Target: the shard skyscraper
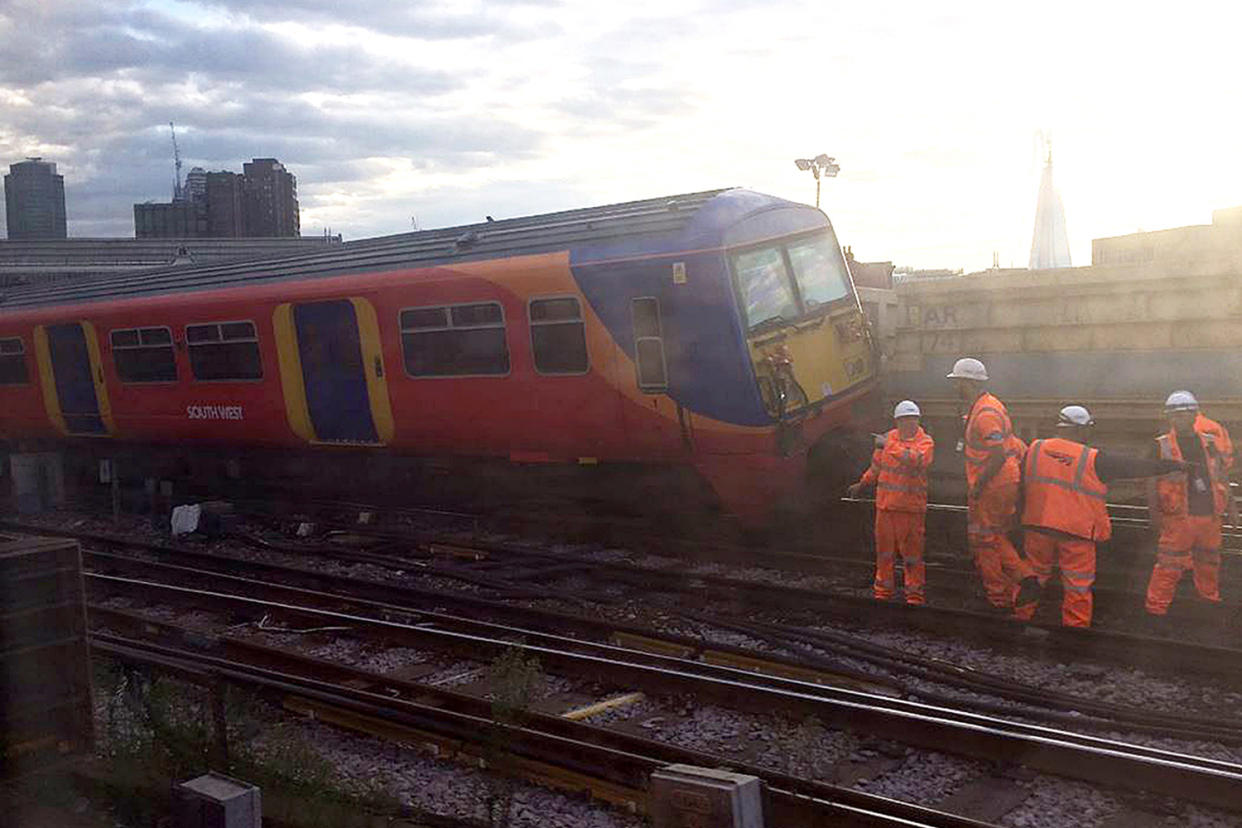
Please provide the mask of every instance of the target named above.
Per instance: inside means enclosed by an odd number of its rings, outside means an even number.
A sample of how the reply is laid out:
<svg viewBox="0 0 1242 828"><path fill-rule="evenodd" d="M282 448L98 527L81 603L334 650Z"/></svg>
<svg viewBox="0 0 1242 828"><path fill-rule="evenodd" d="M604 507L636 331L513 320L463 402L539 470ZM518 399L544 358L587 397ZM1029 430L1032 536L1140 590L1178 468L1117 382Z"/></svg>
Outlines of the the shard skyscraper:
<svg viewBox="0 0 1242 828"><path fill-rule="evenodd" d="M1053 185L1051 152L1049 150L1040 185L1029 265L1030 270L1068 267L1072 266L1063 204Z"/></svg>

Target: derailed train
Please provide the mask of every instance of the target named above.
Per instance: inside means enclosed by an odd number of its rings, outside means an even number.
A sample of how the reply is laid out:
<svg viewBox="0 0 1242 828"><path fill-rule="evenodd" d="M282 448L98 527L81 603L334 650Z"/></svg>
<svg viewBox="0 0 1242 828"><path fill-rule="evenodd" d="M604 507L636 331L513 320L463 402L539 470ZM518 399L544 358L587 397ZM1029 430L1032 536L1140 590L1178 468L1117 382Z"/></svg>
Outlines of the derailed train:
<svg viewBox="0 0 1242 828"><path fill-rule="evenodd" d="M12 289L0 300L0 435L14 452L73 443L69 457L105 458L135 447L183 458L263 458L241 474L270 473L278 456L310 455L321 475L335 464L326 458L407 457L501 465L560 464L588 476L605 467L694 470L725 510L754 523L803 487L814 464L832 471L876 401L877 356L831 223L818 209L740 189L727 189L352 242L327 251L270 261L195 266Z"/></svg>

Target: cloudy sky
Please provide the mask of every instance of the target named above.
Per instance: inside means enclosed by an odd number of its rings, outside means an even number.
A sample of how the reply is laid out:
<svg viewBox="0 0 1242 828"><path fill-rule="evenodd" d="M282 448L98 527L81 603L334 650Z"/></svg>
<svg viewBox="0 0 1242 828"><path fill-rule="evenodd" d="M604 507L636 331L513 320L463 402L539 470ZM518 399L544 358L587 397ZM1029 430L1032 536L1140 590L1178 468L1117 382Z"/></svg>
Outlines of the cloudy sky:
<svg viewBox="0 0 1242 828"><path fill-rule="evenodd" d="M276 156L298 176L304 234L330 228L349 239L438 226L732 185L813 202L814 182L791 159L825 152L840 159L841 175L825 184L824 207L858 258L921 267L984 268L998 251L1002 265L1027 263L1040 169L1037 133L1050 130L1075 264L1090 262L1090 238L1209 221L1211 209L1242 204L1242 114L1237 34L1242 28L1240 4L973 3L685 0L340 3L336 0L0 0L0 163L42 154L64 174L70 235L133 236L132 203L170 198L173 175L168 123L175 120L185 168L234 169L253 156Z"/></svg>

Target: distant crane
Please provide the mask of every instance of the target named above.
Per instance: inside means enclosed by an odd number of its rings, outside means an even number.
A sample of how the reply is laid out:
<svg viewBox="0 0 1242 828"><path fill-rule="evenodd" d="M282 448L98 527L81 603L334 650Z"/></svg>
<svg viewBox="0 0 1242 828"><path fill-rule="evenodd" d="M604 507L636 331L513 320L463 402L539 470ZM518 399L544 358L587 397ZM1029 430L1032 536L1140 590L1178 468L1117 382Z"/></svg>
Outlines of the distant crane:
<svg viewBox="0 0 1242 828"><path fill-rule="evenodd" d="M184 194L182 184L181 173L182 163L176 139L174 122L169 122L174 153L175 169L174 193L173 198L174 201L184 201Z"/></svg>

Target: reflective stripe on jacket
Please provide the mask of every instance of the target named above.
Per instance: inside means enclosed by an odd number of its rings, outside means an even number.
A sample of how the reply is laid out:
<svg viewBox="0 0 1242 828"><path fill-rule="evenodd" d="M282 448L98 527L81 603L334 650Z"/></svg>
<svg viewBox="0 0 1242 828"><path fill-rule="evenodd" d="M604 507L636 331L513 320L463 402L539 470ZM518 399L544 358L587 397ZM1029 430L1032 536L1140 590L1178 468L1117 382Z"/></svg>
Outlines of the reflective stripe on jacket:
<svg viewBox="0 0 1242 828"><path fill-rule="evenodd" d="M1106 541L1111 535L1111 525L1106 507L1107 486L1097 476L1095 466L1098 450L1079 443L1059 438L1035 440L1030 446L1025 457L1023 480L1025 503L1022 519L1023 526L1047 528L1089 540Z"/></svg>
<svg viewBox="0 0 1242 828"><path fill-rule="evenodd" d="M991 456L991 448L998 445L1003 446L1006 456L1006 462L992 479L992 483L1013 483L1018 481L1021 461L1025 451L1025 443L1013 433L1011 420L1003 403L990 393L984 392L975 401L967 418L964 445L967 483L971 491L975 490L978 481Z"/></svg>
<svg viewBox="0 0 1242 828"><path fill-rule="evenodd" d="M934 456L934 439L920 427L911 440L902 440L897 429L893 429L886 435L884 447L874 451L871 465L859 481L865 485L876 485L876 509L887 511L925 512L927 505L927 473Z"/></svg>
<svg viewBox="0 0 1242 828"><path fill-rule="evenodd" d="M1226 428L1220 424L1199 413L1196 418L1194 426L1195 430L1212 441L1220 455L1225 472L1231 470L1234 464L1234 453L1230 437Z"/></svg>
<svg viewBox="0 0 1242 828"><path fill-rule="evenodd" d="M1194 426L1195 433L1202 444L1213 491L1214 509L1218 515L1223 514L1227 508L1229 493L1228 470L1233 462L1231 441L1224 427L1200 414L1196 419ZM1189 513L1187 487L1189 478L1185 472L1173 472L1157 478L1157 491L1161 513L1170 517L1186 517ZM1155 439L1162 459L1184 460L1173 429L1169 431Z"/></svg>

